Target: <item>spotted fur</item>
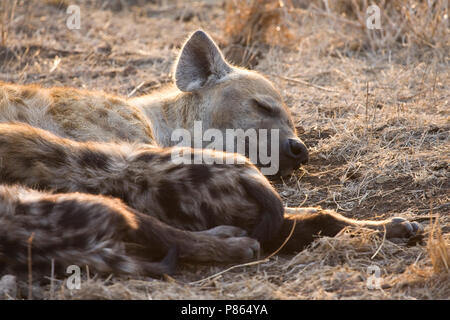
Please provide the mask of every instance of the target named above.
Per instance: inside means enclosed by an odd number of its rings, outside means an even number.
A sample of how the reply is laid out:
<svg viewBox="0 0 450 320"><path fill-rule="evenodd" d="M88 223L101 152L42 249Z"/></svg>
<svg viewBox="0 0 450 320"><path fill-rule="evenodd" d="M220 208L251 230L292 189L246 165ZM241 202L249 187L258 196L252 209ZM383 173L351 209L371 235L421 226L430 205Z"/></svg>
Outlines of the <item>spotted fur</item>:
<svg viewBox="0 0 450 320"><path fill-rule="evenodd" d="M212 235L181 230L168 225L151 216L142 214L127 206L120 200L108 197L77 193L52 194L40 192L23 187L0 185L0 273L13 273L19 275L27 275L30 265L34 272L43 275L49 273L53 264L56 274L63 274L68 266L73 265L83 266L88 265L96 272L141 275L160 275L173 272L176 260L181 259L192 261L212 261L225 262L252 258L259 249L258 241L244 237L231 237L224 239Z"/></svg>
<svg viewBox="0 0 450 320"><path fill-rule="evenodd" d="M79 142L59 137L47 131L22 124L0 124L0 181L58 192L79 192L112 196L121 199L130 206L139 211L153 216L164 222L181 229L196 231L208 229L220 225L236 225L246 230L259 241L268 241L281 226L283 214L282 201L271 185L247 159L241 156L242 165L213 164L177 164L171 161L172 148L165 149L136 144L110 144L91 142ZM223 153L210 150L203 150L203 157L216 158L230 156Z"/></svg>

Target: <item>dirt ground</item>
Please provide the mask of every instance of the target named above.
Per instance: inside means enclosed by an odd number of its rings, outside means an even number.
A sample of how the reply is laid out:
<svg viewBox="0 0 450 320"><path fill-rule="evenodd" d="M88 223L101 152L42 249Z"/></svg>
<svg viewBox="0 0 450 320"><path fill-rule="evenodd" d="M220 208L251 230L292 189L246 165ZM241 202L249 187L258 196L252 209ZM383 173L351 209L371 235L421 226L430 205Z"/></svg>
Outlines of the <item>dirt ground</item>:
<svg viewBox="0 0 450 320"><path fill-rule="evenodd" d="M80 290L68 290L62 278L33 288L34 299L450 299L450 121L450 86L448 9L422 18L429 27L438 19L434 32L413 24L397 35L391 35L395 22L382 18L383 31L362 29L358 11L333 7L324 9L321 1L286 1L284 15L276 32L289 32L289 43L262 42L255 68L276 84L294 115L299 135L310 149L311 161L291 177L275 184L287 206L319 206L337 211L348 217L378 219L396 216L419 220L425 226L425 241L416 245L387 241L380 235L368 230L347 230L336 237L318 239L306 250L296 255L279 256L248 266L206 265L181 265L173 276L162 279L133 278L116 276L100 277L84 271ZM230 26L239 6L221 1L18 1L8 0L1 3L0 80L17 83L38 83L44 86L71 86L130 96L141 95L164 86L171 81L172 64L181 45L190 32L202 27L226 50L230 45ZM68 4L78 4L81 10L80 30L71 30L65 25L69 16L66 12ZM26 298L28 286L21 282L18 298ZM411 14L426 2L417 1L417 7L411 7ZM377 279L369 271L375 269L381 273ZM372 281L381 284L370 290ZM433 226L436 219L440 226Z"/></svg>

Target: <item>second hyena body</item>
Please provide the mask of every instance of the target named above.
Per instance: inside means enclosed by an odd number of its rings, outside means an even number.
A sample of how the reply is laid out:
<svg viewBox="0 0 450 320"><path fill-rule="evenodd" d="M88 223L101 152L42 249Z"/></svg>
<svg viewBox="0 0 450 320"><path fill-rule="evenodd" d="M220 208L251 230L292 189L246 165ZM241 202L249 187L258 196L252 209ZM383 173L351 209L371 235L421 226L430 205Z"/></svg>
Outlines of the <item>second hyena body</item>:
<svg viewBox="0 0 450 320"><path fill-rule="evenodd" d="M267 249L277 248L289 234L295 220L296 228L285 248L292 251L300 250L318 234L333 236L347 225L364 225L376 228L386 227L389 236L411 236L419 230L419 226L400 219L378 222L362 222L346 219L334 213L319 210L307 211L305 215L285 215L280 197L259 170L243 156L211 150L192 150L192 158L200 152L208 164L181 163L174 160L174 149L182 152L183 148L173 148L172 132L179 127L192 132L195 121L200 121L204 129L215 128L222 132L229 128L252 129L278 129L279 135L280 176L288 173L307 160L307 149L296 136L292 120L278 93L269 81L257 73L233 67L226 62L214 42L204 33L200 31L193 34L183 47L175 72L175 87L151 95L129 100L107 94L68 88L43 88L0 83L0 270L13 271L24 267L28 262L25 250L29 238L34 235L30 243L34 264L45 265L54 260L61 265L82 263L102 272L161 274L170 271L175 258L196 261L227 261L251 259L256 256L260 244ZM223 159L238 159L230 164ZM37 192L17 185L42 190Z"/></svg>

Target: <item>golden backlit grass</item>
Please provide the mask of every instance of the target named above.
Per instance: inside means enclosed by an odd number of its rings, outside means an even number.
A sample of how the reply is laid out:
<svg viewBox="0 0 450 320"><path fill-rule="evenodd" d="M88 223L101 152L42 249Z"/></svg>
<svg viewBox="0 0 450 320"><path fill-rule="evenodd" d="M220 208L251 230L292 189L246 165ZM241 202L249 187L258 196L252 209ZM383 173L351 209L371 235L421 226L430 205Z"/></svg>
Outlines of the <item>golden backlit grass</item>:
<svg viewBox="0 0 450 320"><path fill-rule="evenodd" d="M448 238L448 234L444 236L442 233L442 229L438 217L432 225L427 245L428 252L433 266L433 271L438 274L441 273L445 273L450 274L450 243Z"/></svg>
<svg viewBox="0 0 450 320"><path fill-rule="evenodd" d="M420 220L425 227L425 242L411 247L402 242L383 241L383 235L364 229L346 229L338 237L317 239L308 249L296 255L278 256L258 265L235 268L225 273L219 273L231 266L215 265L182 265L170 279L89 275L84 270L81 290L68 291L61 277L55 279L53 290L49 285L33 286L33 298L38 299L308 299L448 299L450 295L449 267L450 195L450 131L449 94L450 90L448 12L443 6L444 1L434 1L430 7L427 1L387 1L382 5L382 31L365 29L363 18L367 4L363 1L328 1L329 8L321 1L262 1L256 8L250 1L226 2L224 6L212 1L163 1L159 4L125 5L123 10L113 12L97 2L87 7L82 1L81 31L69 31L65 26L67 14L57 6L19 0L12 15L13 2L2 6L2 25L8 33L0 49L0 80L22 83L36 82L45 86L64 85L103 90L124 95L139 95L170 83L172 66L180 45L189 33L199 27L204 28L226 49L235 34L251 40L238 43L249 53L260 52L257 70L267 75L276 84L293 114L299 135L310 148L311 162L290 178L274 183L287 206L321 206L354 218L379 219L396 216ZM381 289L370 290L367 286L371 264L381 269ZM21 281L19 298L27 298L28 288L26 281ZM294 37L280 37L285 43L276 38L284 32ZM253 16L268 16L265 23Z"/></svg>

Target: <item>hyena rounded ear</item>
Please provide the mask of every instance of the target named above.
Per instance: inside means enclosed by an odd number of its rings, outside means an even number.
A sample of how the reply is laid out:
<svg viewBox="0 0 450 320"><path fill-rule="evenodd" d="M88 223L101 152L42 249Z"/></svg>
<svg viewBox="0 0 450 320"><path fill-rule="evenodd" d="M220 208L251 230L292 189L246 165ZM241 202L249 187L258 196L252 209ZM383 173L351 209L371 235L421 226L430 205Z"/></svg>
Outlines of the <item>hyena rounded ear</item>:
<svg viewBox="0 0 450 320"><path fill-rule="evenodd" d="M225 60L220 50L208 34L203 31L199 30L192 34L183 47L177 61L175 73L175 82L177 86L181 91L190 92L203 88L212 86L222 78L231 72L232 68Z"/></svg>

